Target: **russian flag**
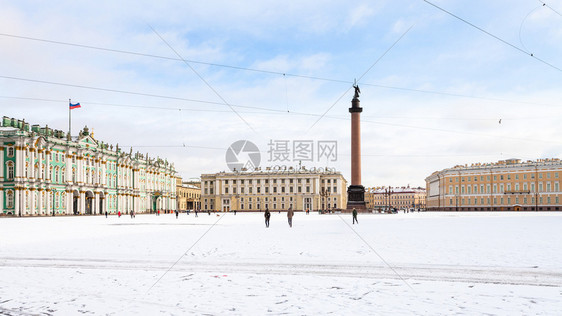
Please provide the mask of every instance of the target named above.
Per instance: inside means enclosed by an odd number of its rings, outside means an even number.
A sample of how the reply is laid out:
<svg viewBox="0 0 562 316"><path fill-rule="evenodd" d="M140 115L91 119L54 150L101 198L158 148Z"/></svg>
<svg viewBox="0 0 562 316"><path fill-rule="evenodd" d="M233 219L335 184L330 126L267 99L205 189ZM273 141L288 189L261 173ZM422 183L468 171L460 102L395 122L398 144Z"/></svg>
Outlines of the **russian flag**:
<svg viewBox="0 0 562 316"><path fill-rule="evenodd" d="M80 103L76 103L76 104L69 103L70 110L71 109L81 108Z"/></svg>

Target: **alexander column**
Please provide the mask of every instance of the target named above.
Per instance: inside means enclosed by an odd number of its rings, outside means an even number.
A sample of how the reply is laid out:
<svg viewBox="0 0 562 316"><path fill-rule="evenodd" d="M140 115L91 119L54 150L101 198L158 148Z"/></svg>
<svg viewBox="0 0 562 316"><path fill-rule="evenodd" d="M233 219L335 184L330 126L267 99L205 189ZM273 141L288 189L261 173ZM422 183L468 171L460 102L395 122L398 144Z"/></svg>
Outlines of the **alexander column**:
<svg viewBox="0 0 562 316"><path fill-rule="evenodd" d="M365 189L361 184L361 145L360 122L360 115L362 111L360 104L359 96L360 90L356 83L353 87L355 88L355 93L352 102L352 106L349 110L352 119L351 124L351 184L348 188L348 194L347 209L350 210L354 208L358 210L366 209L366 206L364 197Z"/></svg>

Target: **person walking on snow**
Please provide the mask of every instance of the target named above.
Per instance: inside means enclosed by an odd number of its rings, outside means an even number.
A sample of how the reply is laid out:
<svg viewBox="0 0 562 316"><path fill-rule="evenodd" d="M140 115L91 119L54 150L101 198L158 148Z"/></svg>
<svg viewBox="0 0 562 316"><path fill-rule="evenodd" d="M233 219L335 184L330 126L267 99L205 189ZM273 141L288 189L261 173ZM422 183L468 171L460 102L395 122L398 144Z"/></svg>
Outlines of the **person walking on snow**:
<svg viewBox="0 0 562 316"><path fill-rule="evenodd" d="M358 225L357 214L357 210L354 208L352 212L353 221L352 225L353 224L357 223Z"/></svg>
<svg viewBox="0 0 562 316"><path fill-rule="evenodd" d="M294 213L292 209L292 207L289 207L288 211L287 212L288 222L290 227L292 227L292 220Z"/></svg>
<svg viewBox="0 0 562 316"><path fill-rule="evenodd" d="M264 214L265 220L265 224L267 229L269 227L270 217L271 216L270 212L267 207Z"/></svg>
<svg viewBox="0 0 562 316"><path fill-rule="evenodd" d="M179 211L177 210L175 211L176 219L178 219Z"/></svg>

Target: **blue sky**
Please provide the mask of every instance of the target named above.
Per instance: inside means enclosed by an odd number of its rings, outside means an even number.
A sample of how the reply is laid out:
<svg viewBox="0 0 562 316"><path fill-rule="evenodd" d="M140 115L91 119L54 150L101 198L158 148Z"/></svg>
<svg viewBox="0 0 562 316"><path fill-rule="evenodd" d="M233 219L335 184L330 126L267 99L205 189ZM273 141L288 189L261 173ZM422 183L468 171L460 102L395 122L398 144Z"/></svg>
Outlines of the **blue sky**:
<svg viewBox="0 0 562 316"><path fill-rule="evenodd" d="M362 120L363 185L368 186L391 185L425 186L424 180L431 172L461 164L509 159L559 158L562 146L560 121L562 93L562 49L562 1L431 1L514 46L502 42L422 1L393 1L298 1L246 1L242 4L225 1L188 2L182 1L58 2L0 1L0 114L66 131L68 123L67 99L82 103L82 109L73 110L73 135L84 125L94 129L96 139L171 160L183 179L226 170L225 153L230 144L241 139L251 140L262 150L262 166L281 164L268 160L269 140L334 140L338 142L338 161L304 162L308 166L328 166L336 168L350 181L349 162L350 132L349 107L353 92L351 82L360 77ZM127 54L18 38L20 36L165 57L169 59ZM40 83L29 80L63 83L87 88ZM267 71L250 71L208 64L216 64ZM230 103L243 120L221 101ZM190 63L178 61L174 50ZM293 160L282 164L299 165ZM401 40L386 52L410 28ZM325 116L314 124L331 107Z"/></svg>

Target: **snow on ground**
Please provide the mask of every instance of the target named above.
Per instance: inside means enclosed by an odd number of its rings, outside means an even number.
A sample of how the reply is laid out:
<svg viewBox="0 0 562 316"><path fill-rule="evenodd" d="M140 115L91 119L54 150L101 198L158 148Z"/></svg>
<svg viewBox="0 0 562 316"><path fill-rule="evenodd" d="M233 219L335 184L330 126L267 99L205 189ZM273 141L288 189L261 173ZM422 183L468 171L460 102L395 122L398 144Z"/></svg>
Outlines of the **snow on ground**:
<svg viewBox="0 0 562 316"><path fill-rule="evenodd" d="M265 228L262 213L211 215L180 214L177 220L174 215L138 215L133 220L128 216L83 216L0 219L0 315L70 315L85 314L108 315L174 315L189 314L212 315L226 314L233 315L315 315L324 314L347 315L413 315L489 314L500 315L562 315L562 213L423 213L372 215L359 214L360 225L351 225L351 215L295 214L293 229L288 227L286 214L273 213L270 228Z"/></svg>

